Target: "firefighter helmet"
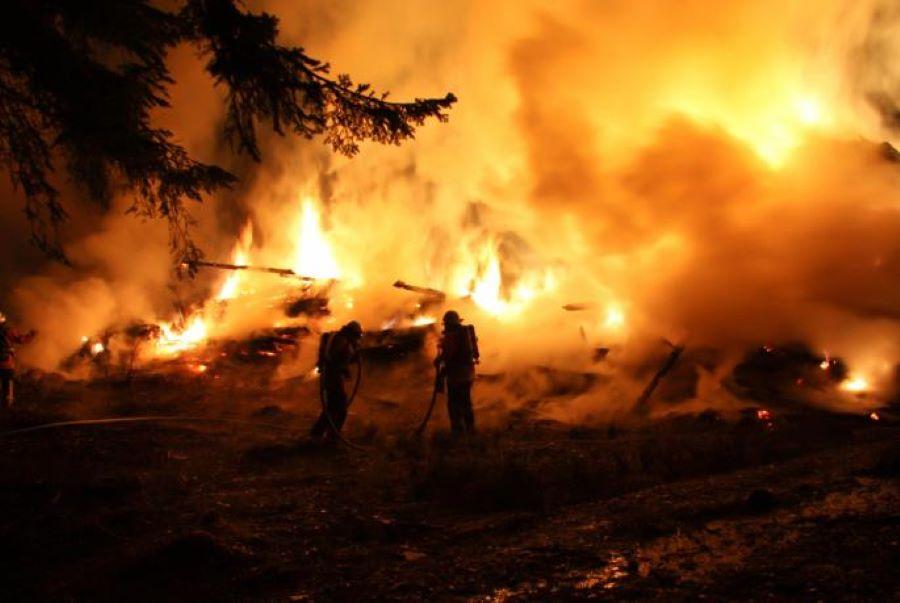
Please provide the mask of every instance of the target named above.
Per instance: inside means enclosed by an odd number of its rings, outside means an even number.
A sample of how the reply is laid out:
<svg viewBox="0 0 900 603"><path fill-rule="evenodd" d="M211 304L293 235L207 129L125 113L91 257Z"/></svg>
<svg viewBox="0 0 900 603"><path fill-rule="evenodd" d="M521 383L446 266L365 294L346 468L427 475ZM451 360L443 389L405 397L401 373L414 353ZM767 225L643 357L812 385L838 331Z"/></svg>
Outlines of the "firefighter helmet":
<svg viewBox="0 0 900 603"><path fill-rule="evenodd" d="M362 327L358 321L353 320L344 325L343 329L349 334L356 338L362 337L363 332Z"/></svg>
<svg viewBox="0 0 900 603"><path fill-rule="evenodd" d="M443 319L443 323L446 325L460 325L462 320L460 316L457 312L453 310L449 310L444 314Z"/></svg>

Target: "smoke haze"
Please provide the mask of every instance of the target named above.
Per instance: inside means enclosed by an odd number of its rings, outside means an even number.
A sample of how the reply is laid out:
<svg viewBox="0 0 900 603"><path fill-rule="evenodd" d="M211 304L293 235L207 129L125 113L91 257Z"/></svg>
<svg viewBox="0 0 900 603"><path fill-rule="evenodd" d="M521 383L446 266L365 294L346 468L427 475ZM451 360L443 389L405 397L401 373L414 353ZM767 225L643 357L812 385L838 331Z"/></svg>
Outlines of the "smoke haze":
<svg viewBox="0 0 900 603"><path fill-rule="evenodd" d="M893 140L897 118L900 13L887 2L831 0L816 3L763 0L700 1L504 2L317 1L248 3L281 17L283 38L398 99L454 92L459 98L447 124L428 124L412 143L395 148L366 144L353 160L331 155L317 143L269 137L260 166L228 155L220 146L221 100L189 48L174 53L173 109L158 118L203 161L219 161L243 177L237 189L196 208L199 240L211 259L227 260L247 220L253 229L250 263L296 267L303 199L313 199L340 273L332 301L334 324L359 316L367 328L378 328L412 300L389 286L396 278L470 298L451 303L480 328L485 371L535 364L580 368L589 367L594 347L613 347L609 371L632 364L658 346L659 338L719 349L733 363L751 346L798 341L847 359L851 369L873 382L887 379L898 357L900 290L900 168L879 143ZM221 274L178 285L175 296L164 227L121 216L125 199L89 233L73 226L68 247L77 269L42 268L29 277L6 271L7 303L16 319L47 334L21 354L24 361L52 370L83 336L131 319L168 320L176 298L204 299L220 285ZM236 302L220 325L219 335L239 334L281 319L271 307ZM249 277L243 286L260 290L284 286L268 277ZM584 311L564 312L564 304L584 304Z"/></svg>

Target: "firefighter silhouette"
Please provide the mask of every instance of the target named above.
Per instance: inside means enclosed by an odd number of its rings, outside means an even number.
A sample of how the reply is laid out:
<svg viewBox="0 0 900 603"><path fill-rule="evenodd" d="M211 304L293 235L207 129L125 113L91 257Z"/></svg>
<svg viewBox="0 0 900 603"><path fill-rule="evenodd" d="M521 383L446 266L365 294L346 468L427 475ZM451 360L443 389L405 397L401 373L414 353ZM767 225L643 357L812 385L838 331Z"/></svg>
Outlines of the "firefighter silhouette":
<svg viewBox="0 0 900 603"><path fill-rule="evenodd" d="M450 310L443 315L443 332L440 340L438 354L434 362L439 374L446 381L448 410L452 432L455 434L474 433L475 425L471 393L475 375L475 365L479 360L478 342L473 325L463 325L460 316L456 311Z"/></svg>

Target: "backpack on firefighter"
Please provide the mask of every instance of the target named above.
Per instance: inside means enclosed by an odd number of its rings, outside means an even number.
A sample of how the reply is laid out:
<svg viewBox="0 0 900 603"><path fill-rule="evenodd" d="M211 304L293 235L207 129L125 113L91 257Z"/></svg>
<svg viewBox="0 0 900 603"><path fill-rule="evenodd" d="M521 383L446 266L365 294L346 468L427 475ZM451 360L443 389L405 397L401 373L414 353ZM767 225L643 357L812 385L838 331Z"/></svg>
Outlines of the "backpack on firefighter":
<svg viewBox="0 0 900 603"><path fill-rule="evenodd" d="M331 344L336 333L332 331L323 333L320 338L316 366L319 374L322 375L330 361L329 357L330 353Z"/></svg>
<svg viewBox="0 0 900 603"><path fill-rule="evenodd" d="M467 345L469 354L474 364L478 364L480 361L480 352L478 346L478 339L476 334L474 325L469 324L464 326L466 336L465 341Z"/></svg>
<svg viewBox="0 0 900 603"><path fill-rule="evenodd" d="M444 314L443 321L446 331L450 329L460 329L457 331L462 350L461 357L466 359L474 364L478 364L480 360L480 352L478 346L478 338L475 332L474 325L463 325L462 320L458 313L454 310L449 310Z"/></svg>

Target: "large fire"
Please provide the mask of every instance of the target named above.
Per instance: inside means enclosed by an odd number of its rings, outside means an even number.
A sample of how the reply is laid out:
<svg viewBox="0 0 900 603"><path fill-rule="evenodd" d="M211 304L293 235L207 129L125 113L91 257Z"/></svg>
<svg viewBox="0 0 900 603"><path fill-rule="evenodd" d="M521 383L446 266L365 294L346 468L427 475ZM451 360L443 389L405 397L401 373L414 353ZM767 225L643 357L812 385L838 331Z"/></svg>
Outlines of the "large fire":
<svg viewBox="0 0 900 603"><path fill-rule="evenodd" d="M228 200L210 200L198 214L210 262L232 265L230 271L209 270L179 290L177 309L163 297L164 279L135 276L105 256L109 283L72 288L79 296L96 297L68 332L67 345L131 318L159 327L144 357L171 359L220 339L255 336L268 329L301 328L313 335L354 317L369 331L430 326L450 307L481 329L484 363L489 371L523 363L615 373L640 393L645 384L627 370L658 351L659 341L682 342L690 349L716 350L721 367L701 367L716 378L748 350L797 342L829 353L814 362L841 399L872 398L889 383L893 364L900 358L899 283L900 198L894 142L897 118L895 26L880 22L879 2L784 3L771 1L682 2L554 3L552 12L538 3L451 3L413 25L398 17L399 5L372 5L320 41L336 65L386 83L399 93L446 84L458 88L460 102L447 124L420 130L414 143L398 148L367 145L353 160L321 157L302 141L273 147L229 211L221 211ZM376 53L359 53L359 33L397 43ZM40 283L27 283L23 299L44 299ZM98 242L87 241L82 255L94 260ZM391 287L397 280L414 286L401 293ZM462 34L442 36L449 22Z"/></svg>

